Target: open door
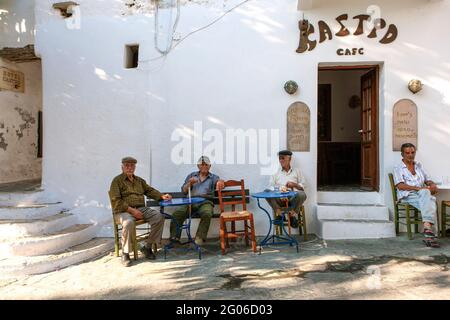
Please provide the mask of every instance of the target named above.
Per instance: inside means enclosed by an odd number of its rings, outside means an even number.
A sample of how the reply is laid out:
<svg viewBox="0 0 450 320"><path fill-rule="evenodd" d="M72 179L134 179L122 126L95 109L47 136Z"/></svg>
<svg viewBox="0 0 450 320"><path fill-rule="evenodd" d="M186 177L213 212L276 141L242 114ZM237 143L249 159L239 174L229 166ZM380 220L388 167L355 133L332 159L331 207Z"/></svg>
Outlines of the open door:
<svg viewBox="0 0 450 320"><path fill-rule="evenodd" d="M378 67L361 76L361 123L362 127L360 131L361 137L361 187L368 190L378 190L378 120Z"/></svg>

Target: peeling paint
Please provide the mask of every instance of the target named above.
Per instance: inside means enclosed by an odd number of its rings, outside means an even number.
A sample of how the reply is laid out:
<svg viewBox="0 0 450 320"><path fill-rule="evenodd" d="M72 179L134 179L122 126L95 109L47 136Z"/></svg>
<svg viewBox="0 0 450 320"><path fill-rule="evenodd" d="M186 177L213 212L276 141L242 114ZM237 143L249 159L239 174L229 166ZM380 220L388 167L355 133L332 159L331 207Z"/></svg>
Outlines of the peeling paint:
<svg viewBox="0 0 450 320"><path fill-rule="evenodd" d="M8 144L7 144L5 139L4 137L4 133L0 133L0 148L4 150L5 152L7 149Z"/></svg>
<svg viewBox="0 0 450 320"><path fill-rule="evenodd" d="M24 135L23 133L25 129L31 128L31 124L35 124L36 122L35 118L31 115L31 113L22 109L23 108L16 107L15 109L20 115L24 123L20 124L18 130L16 130L16 134L20 140Z"/></svg>

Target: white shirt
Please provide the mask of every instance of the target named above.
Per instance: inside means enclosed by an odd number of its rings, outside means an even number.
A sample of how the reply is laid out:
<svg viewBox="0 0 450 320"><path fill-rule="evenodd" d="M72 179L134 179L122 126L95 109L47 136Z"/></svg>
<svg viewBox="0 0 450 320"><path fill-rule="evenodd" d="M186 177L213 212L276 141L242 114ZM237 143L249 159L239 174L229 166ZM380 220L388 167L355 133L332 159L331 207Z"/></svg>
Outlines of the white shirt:
<svg viewBox="0 0 450 320"><path fill-rule="evenodd" d="M426 181L432 180L428 174L425 171L420 163L416 161L414 163L414 169L417 175L414 175L410 172L405 163L402 160L401 163L395 166L393 172L394 184L396 185L400 183L404 183L410 186L419 187L424 187ZM399 200L408 196L411 191L407 190L401 190L397 189L397 195Z"/></svg>
<svg viewBox="0 0 450 320"><path fill-rule="evenodd" d="M304 178L301 173L299 169L290 167L292 168L288 171L284 171L281 167L274 175L271 176L270 185L271 189L272 189L277 186L277 187L286 186L287 182L294 182L298 184L303 188L305 187L305 183ZM297 190L296 187L295 190Z"/></svg>

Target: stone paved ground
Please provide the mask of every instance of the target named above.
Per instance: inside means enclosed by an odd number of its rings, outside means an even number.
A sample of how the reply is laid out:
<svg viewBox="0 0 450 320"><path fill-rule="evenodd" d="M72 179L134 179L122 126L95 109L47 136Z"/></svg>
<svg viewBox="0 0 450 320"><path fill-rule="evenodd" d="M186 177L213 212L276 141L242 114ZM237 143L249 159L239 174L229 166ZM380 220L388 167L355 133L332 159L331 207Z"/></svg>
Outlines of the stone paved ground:
<svg viewBox="0 0 450 320"><path fill-rule="evenodd" d="M218 242L208 242L205 246L205 252L202 260L198 260L195 252L182 250L170 252L166 261L160 253L156 262L146 261L141 257L131 268L121 267L120 259L110 254L89 262L69 267L55 272L16 279L0 279L0 299L265 299L450 299L450 238L443 240L441 249L426 248L421 242L420 235L411 241L402 236L394 239L372 240L325 241L317 239L301 245L300 253L288 246L265 248L261 255L255 254L238 243L226 256L220 255Z"/></svg>

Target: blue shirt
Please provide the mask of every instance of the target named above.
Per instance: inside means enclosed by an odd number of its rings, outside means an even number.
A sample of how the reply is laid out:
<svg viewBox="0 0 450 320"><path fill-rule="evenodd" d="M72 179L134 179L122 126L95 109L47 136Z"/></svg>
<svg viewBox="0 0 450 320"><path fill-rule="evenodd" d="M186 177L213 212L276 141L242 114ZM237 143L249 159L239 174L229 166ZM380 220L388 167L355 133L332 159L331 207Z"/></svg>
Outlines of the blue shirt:
<svg viewBox="0 0 450 320"><path fill-rule="evenodd" d="M413 175L402 160L401 163L395 166L393 173L394 183L396 186L400 183L404 183L407 185L417 187L425 187L425 182L431 180L430 176L425 172L421 163L414 161L414 169L417 174ZM411 191L407 190L397 190L398 201L408 196Z"/></svg>
<svg viewBox="0 0 450 320"><path fill-rule="evenodd" d="M205 180L201 181L200 180L200 173L198 170L197 172L193 172L187 176L183 185L181 189L183 193L183 189L187 184L190 178L194 177L197 178L198 182L194 184L191 188L191 196L200 196L208 194L211 195L214 191L218 180L220 179L219 176L209 173Z"/></svg>

